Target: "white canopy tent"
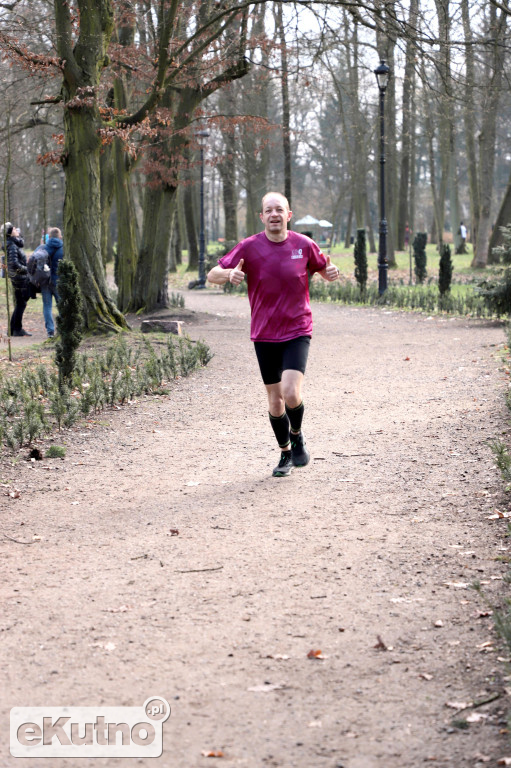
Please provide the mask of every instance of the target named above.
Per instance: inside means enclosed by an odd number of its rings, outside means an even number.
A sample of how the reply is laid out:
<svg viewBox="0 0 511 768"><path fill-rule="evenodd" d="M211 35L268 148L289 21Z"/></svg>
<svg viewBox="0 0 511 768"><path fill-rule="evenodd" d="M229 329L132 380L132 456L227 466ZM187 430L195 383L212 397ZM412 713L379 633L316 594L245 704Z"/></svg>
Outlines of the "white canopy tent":
<svg viewBox="0 0 511 768"><path fill-rule="evenodd" d="M319 220L308 214L296 222L295 221L295 226L307 227L319 225L320 224Z"/></svg>

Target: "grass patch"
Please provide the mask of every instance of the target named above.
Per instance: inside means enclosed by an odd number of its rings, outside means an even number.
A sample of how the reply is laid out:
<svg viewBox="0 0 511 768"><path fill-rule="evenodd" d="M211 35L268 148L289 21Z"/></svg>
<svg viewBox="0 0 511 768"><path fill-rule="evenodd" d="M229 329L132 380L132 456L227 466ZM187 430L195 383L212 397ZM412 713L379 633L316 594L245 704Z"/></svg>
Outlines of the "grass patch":
<svg viewBox="0 0 511 768"><path fill-rule="evenodd" d="M51 445L47 450L45 456L47 458L64 458L66 455L66 448L62 446L56 445Z"/></svg>

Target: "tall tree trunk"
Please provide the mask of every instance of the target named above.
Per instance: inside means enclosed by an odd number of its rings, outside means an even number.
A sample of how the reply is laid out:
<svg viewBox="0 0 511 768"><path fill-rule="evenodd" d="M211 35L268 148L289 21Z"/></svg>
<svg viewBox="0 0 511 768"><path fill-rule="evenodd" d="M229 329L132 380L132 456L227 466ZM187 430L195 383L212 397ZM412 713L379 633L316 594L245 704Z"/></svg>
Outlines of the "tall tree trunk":
<svg viewBox="0 0 511 768"><path fill-rule="evenodd" d="M504 43L507 15L507 11L502 10L498 19L496 6L490 4L489 8L490 20L490 32L492 36L492 46L487 54L487 58L481 129L479 137L479 178L480 182L479 195L480 206L479 223L472 266L480 268L493 261L493 255L489 249L491 230L491 213L494 176L496 132L496 124L504 64L505 47Z"/></svg>
<svg viewBox="0 0 511 768"><path fill-rule="evenodd" d="M417 176L416 159L417 152L416 131L417 116L416 111L416 77L414 76L413 80L410 107L411 114L410 129L411 142L410 145L410 183L409 206L409 220L408 218L410 244L415 230L415 204Z"/></svg>
<svg viewBox="0 0 511 768"><path fill-rule="evenodd" d="M120 139L115 138L114 143L114 180L116 207L119 225L118 230L116 262L116 281L118 289L118 306L124 313L130 305L137 262L136 223L134 205L130 183L130 161L125 152Z"/></svg>
<svg viewBox="0 0 511 768"><path fill-rule="evenodd" d="M64 168L66 176L66 190L64 208L64 236L66 255L77 267L84 307L84 320L86 328L92 331L119 330L127 327L126 321L111 299L108 291L101 253L100 131L101 124L96 93L113 27L113 9L111 0L89 6L80 18L80 31L77 39L73 38L69 4L54 0L58 54L64 62L62 91L64 110Z"/></svg>
<svg viewBox="0 0 511 768"><path fill-rule="evenodd" d="M197 222L195 208L195 201L194 188L190 182L184 188L183 194L184 202L184 214L187 240L188 242L188 262L187 271L197 271L198 267L199 251L197 233Z"/></svg>
<svg viewBox="0 0 511 768"><path fill-rule="evenodd" d="M137 262L137 241L135 209L131 185L131 171L134 163L126 151L120 138L115 138L113 152L114 166L114 187L119 226L117 245L116 266L116 279L118 290L117 304L124 313L130 305ZM119 45L124 48L131 46L135 36L135 16L131 11L131 2L120 0L120 18L117 35ZM114 83L114 105L117 111L127 110L130 102L129 70L117 77Z"/></svg>
<svg viewBox="0 0 511 768"><path fill-rule="evenodd" d="M396 40L394 0L387 0L380 5L384 8L383 19L383 26L377 34L377 45L380 58L386 61L393 75L389 79L387 90L385 94L385 186L386 216L388 228L387 239L387 259L389 268L396 267L395 250L397 219L397 207L396 203L398 196L397 169L397 157L396 142L388 138L396 136L396 86L394 52Z"/></svg>
<svg viewBox="0 0 511 768"><path fill-rule="evenodd" d="M489 244L489 253L492 253L493 249L502 244L503 240L502 238L501 227L508 226L511 222L511 173L508 182L500 208L494 225Z"/></svg>
<svg viewBox="0 0 511 768"><path fill-rule="evenodd" d="M131 309L135 311L144 310L149 311L155 307L157 303L160 284L154 273L154 251L160 217L160 209L162 205L163 197L161 189L147 187L145 193L143 215L144 223L138 257L137 269L134 282Z"/></svg>
<svg viewBox="0 0 511 768"><path fill-rule="evenodd" d="M476 243L479 226L480 203L479 198L479 185L475 137L476 133L474 104L476 87L474 54L472 28L471 30L468 0L461 0L461 6L465 43L464 53L465 57L465 79L463 111L464 115L465 143L469 184L470 209L471 215L470 228L472 243Z"/></svg>
<svg viewBox="0 0 511 768"><path fill-rule="evenodd" d="M101 200L101 253L104 268L108 262L111 255L111 246L110 219L112 208L112 204L114 197L114 180L112 158L112 146L110 145L103 149L100 158L100 178Z"/></svg>
<svg viewBox="0 0 511 768"><path fill-rule="evenodd" d="M433 210L434 228L432 225L430 243L438 243L444 228L444 200L438 192L434 142L435 131L433 121L433 101L425 91L424 96L424 111L425 109L424 121L427 145L427 150L429 169L430 184L433 204ZM422 83L427 83L424 59L422 57Z"/></svg>
<svg viewBox="0 0 511 768"><path fill-rule="evenodd" d="M415 44L412 38L408 37L406 43L406 54L402 96L401 162L397 222L396 244L398 252L404 250L404 242L406 225L410 223L409 197L411 162L412 128L413 123L412 96L414 88L415 68ZM418 0L411 0L409 15L409 22L411 29L415 29L417 25L418 11Z"/></svg>
<svg viewBox="0 0 511 768"><path fill-rule="evenodd" d="M284 194L288 200L290 209L292 209L292 187L291 164L291 142L290 119L290 108L288 74L288 61L287 48L282 10L282 2L277 2L275 11L277 32L280 40L281 62L281 82L282 104L282 136L284 163Z"/></svg>
<svg viewBox="0 0 511 768"><path fill-rule="evenodd" d="M179 211L179 188L178 190L175 206L174 220L172 228L170 257L169 268L169 272L177 272L177 265L182 265L182 235Z"/></svg>

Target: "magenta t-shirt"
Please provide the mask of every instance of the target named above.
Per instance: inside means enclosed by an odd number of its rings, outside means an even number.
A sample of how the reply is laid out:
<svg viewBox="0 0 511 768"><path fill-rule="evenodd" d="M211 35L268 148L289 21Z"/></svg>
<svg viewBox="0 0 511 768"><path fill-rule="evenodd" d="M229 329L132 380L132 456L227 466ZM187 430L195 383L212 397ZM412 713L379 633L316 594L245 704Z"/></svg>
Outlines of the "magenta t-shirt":
<svg viewBox="0 0 511 768"><path fill-rule="evenodd" d="M285 341L312 333L312 316L309 297L308 280L308 271L312 274L325 268L327 263L325 257L315 242L306 236L289 230L286 240L279 242L270 241L264 232L259 233L243 240L232 250L218 261L219 265L226 270L237 267L240 259L244 259L243 270L247 275L248 294L251 310L251 340L275 342Z"/></svg>

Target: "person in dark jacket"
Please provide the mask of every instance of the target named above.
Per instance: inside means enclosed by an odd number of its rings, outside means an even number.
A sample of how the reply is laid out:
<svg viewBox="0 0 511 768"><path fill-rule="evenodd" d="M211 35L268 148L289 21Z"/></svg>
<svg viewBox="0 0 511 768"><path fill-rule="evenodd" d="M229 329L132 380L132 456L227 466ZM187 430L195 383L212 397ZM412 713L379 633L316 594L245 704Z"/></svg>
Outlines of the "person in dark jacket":
<svg viewBox="0 0 511 768"><path fill-rule="evenodd" d="M14 310L11 317L10 328L11 336L30 336L33 335L22 328L23 314L30 296L30 283L27 270L27 259L23 250L24 242L19 229L7 221L2 227L0 233L3 239L5 234L8 274L14 290Z"/></svg>
<svg viewBox="0 0 511 768"><path fill-rule="evenodd" d="M55 333L55 328L52 313L52 297L54 297L58 305L57 276L58 264L64 255L63 250L63 243L60 229L55 227L50 229L48 233L49 237L45 245L45 247L49 254L51 275L49 283L41 287L41 291L43 303L43 312L46 330L49 338L54 337Z"/></svg>

